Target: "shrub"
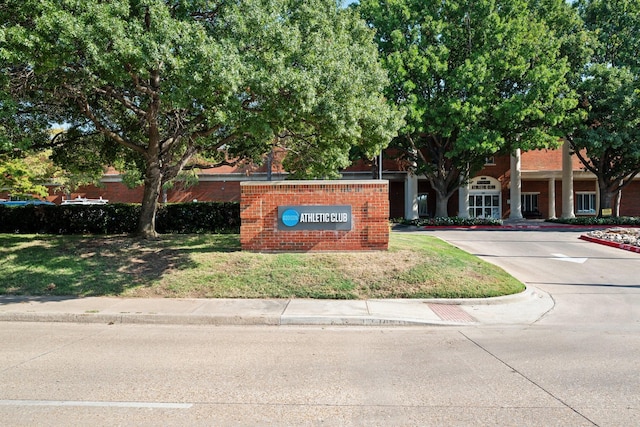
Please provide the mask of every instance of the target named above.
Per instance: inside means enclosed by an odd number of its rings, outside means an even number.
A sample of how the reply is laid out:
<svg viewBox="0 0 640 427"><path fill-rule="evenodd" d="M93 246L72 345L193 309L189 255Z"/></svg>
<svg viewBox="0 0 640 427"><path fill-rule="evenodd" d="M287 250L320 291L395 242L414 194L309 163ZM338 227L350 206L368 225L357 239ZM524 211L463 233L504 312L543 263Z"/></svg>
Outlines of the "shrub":
<svg viewBox="0 0 640 427"><path fill-rule="evenodd" d="M207 203L200 202L196 203L188 203L170 204L162 206L159 210L156 220L156 228L158 232L163 233L195 234L200 233L208 233L212 232L224 234L233 233L238 233L240 226L240 213L239 204L231 202L225 203Z"/></svg>
<svg viewBox="0 0 640 427"><path fill-rule="evenodd" d="M640 226L640 217L605 217L601 218L595 217L578 217L574 218L569 218L547 219L548 222L576 225L581 225L624 226Z"/></svg>
<svg viewBox="0 0 640 427"><path fill-rule="evenodd" d="M502 219L484 218L472 218L450 217L437 217L435 218L423 218L411 220L402 219L397 221L399 224L417 226L498 226L502 225Z"/></svg>
<svg viewBox="0 0 640 427"><path fill-rule="evenodd" d="M104 205L65 205L61 206L41 205L36 206L32 205L13 207L0 206L0 232L30 234L34 233L49 234L121 234L135 231L140 211L140 204L108 204ZM240 225L239 203L205 203L189 203L165 205L160 207L156 220L156 229L161 233L238 233Z"/></svg>
<svg viewBox="0 0 640 427"><path fill-rule="evenodd" d="M47 205L41 205L9 206L0 205L0 232L5 233L48 233L48 228L47 224L49 218L55 217L54 212L57 206Z"/></svg>

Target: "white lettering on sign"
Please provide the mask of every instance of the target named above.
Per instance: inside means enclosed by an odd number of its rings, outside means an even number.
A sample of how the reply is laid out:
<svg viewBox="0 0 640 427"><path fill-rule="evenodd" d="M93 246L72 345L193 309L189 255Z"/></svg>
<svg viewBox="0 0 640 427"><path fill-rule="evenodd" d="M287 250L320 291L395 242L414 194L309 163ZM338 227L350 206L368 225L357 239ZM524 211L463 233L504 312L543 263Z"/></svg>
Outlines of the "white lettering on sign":
<svg viewBox="0 0 640 427"><path fill-rule="evenodd" d="M348 222L348 214L344 212L336 212L332 213L301 213L299 221L301 223L344 223Z"/></svg>
<svg viewBox="0 0 640 427"><path fill-rule="evenodd" d="M330 222L340 223L344 223L348 222L348 214L343 212L344 213L332 213Z"/></svg>

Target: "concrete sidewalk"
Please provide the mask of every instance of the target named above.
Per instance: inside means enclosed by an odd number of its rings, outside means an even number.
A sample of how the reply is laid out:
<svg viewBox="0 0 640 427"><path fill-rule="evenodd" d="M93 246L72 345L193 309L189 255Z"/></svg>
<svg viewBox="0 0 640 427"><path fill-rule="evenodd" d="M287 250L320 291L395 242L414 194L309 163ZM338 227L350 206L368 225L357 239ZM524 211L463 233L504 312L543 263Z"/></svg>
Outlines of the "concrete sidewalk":
<svg viewBox="0 0 640 427"><path fill-rule="evenodd" d="M528 288L524 293L497 298L460 300L440 299L348 300L274 299L270 300L216 299L124 298L94 297L81 298L0 296L0 321L67 322L121 324L247 325L388 325L392 326L413 325L451 325L532 324L553 308L553 300L547 293L534 288Z"/></svg>

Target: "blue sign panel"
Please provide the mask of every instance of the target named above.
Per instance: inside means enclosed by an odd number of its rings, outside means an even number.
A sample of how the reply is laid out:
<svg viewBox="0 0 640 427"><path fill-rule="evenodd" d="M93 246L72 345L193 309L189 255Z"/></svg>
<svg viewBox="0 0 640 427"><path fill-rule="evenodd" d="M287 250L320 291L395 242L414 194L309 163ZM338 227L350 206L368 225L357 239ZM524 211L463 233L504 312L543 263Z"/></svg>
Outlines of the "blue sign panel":
<svg viewBox="0 0 640 427"><path fill-rule="evenodd" d="M350 231L352 228L352 210L350 205L304 205L300 206L278 206L278 229L285 231L314 230L329 230Z"/></svg>

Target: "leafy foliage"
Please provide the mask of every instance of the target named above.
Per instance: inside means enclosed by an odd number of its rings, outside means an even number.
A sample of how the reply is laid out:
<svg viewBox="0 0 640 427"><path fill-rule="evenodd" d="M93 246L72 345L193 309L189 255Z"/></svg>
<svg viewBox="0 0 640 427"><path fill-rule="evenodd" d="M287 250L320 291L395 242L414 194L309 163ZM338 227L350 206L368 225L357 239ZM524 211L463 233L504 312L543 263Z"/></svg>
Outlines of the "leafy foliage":
<svg viewBox="0 0 640 427"><path fill-rule="evenodd" d="M573 225L600 225L604 226L608 225L627 226L640 226L640 217L594 217L591 216L587 217L565 218L549 219L546 221Z"/></svg>
<svg viewBox="0 0 640 427"><path fill-rule="evenodd" d="M200 202L196 203L188 203L168 204L161 207L158 214L158 229L160 233L182 234L205 233L239 233L240 229L240 204L235 202L215 203Z"/></svg>
<svg viewBox="0 0 640 427"><path fill-rule="evenodd" d="M402 225L415 226L462 226L466 227L477 226L498 226L502 225L502 220L491 218L473 218L451 217L436 217L432 218L423 218L411 220L401 219L398 223Z"/></svg>
<svg viewBox="0 0 640 427"><path fill-rule="evenodd" d="M380 96L387 79L378 62L371 30L351 11L340 8L334 0L250 0L239 2L215 0L178 1L168 0L88 0L81 2L61 0L9 0L0 10L4 25L0 53L4 64L0 79L12 88L11 99L25 111L19 116L41 129L54 123L67 123L70 129L53 142L54 160L84 172L109 164L126 173L131 183L143 181L145 188L138 231L143 236L154 236L157 201L161 186L177 177L183 169L200 167L192 162L196 154L211 161L208 166L240 159L258 160L281 140L292 154L287 165L303 176L329 175L348 164L349 148L360 145L369 155L380 151L394 135L400 124L399 114Z"/></svg>
<svg viewBox="0 0 640 427"><path fill-rule="evenodd" d="M586 0L579 3L579 9L584 21L585 28L590 31L593 42L593 52L575 85L581 99L579 107L583 114L583 120L566 136L586 169L597 176L600 193L600 217L603 209L613 209L613 214L617 215L616 197L640 171L640 41L640 2L633 0L618 0L612 1Z"/></svg>
<svg viewBox="0 0 640 427"><path fill-rule="evenodd" d="M32 155L25 158L11 158L7 155L4 160L0 162L0 189L8 192L11 194L34 194L44 198L48 193L48 189L43 185L50 179L53 168L47 167L46 159L41 159L44 156Z"/></svg>
<svg viewBox="0 0 640 427"><path fill-rule="evenodd" d="M376 37L384 64L393 82L386 93L390 101L406 108L406 125L392 145L401 149L415 172L426 176L437 193L437 216L447 216L446 207L448 199L469 176L481 167L486 157L500 152L507 153L518 147L526 150L557 145L559 135L557 127L576 102L564 79L569 69L567 58L561 56L561 41L523 0L501 0L429 2L406 0L383 2L375 0L361 0L359 8L364 18L377 30Z"/></svg>
<svg viewBox="0 0 640 427"><path fill-rule="evenodd" d="M69 170L56 165L51 159L52 150L23 150L15 148L11 152L0 156L0 188L13 196L22 194L43 197L49 196L49 189L52 188L56 191L70 192L82 185L94 184L99 186L102 175L103 169L87 168L83 170L76 167Z"/></svg>
<svg viewBox="0 0 640 427"><path fill-rule="evenodd" d="M134 232L140 212L141 206L136 204L107 204L105 205L66 205L61 206L47 205L32 205L16 207L0 206L0 233L15 233L26 234L33 233L56 234L118 234ZM191 234L196 233L238 233L240 225L239 203L185 203L163 205L158 211L158 232L165 233Z"/></svg>

